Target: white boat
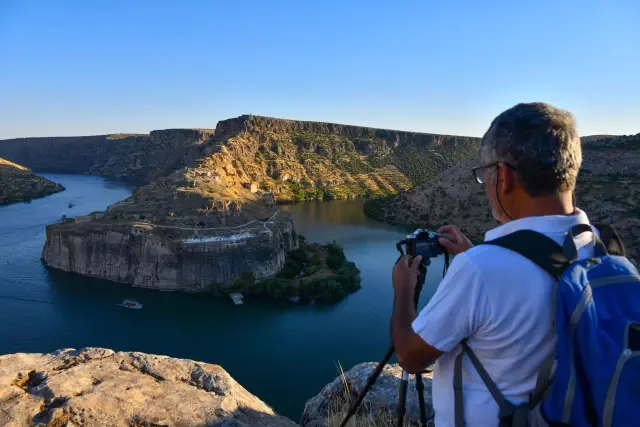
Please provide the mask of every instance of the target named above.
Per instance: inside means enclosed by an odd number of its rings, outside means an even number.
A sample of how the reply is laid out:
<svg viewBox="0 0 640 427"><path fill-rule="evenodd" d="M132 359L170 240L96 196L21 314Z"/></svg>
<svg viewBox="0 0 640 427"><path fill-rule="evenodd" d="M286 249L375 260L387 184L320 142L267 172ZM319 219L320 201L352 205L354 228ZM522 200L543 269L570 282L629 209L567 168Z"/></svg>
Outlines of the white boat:
<svg viewBox="0 0 640 427"><path fill-rule="evenodd" d="M116 304L122 307L133 309L141 309L143 305L139 302L134 300L124 299L121 304Z"/></svg>

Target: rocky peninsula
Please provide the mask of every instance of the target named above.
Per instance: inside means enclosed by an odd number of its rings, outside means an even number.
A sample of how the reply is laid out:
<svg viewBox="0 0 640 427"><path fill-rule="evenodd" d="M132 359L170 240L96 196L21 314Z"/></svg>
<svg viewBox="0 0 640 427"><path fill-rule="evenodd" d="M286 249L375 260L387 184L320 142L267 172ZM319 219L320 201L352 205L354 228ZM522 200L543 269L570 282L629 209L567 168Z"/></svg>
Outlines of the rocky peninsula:
<svg viewBox="0 0 640 427"><path fill-rule="evenodd" d="M34 199L64 190L63 186L41 177L35 174L29 169L25 167L7 160L0 158L0 205L21 202L28 202Z"/></svg>
<svg viewBox="0 0 640 427"><path fill-rule="evenodd" d="M298 424L287 418L279 415L270 407L239 384L219 365L136 352L118 352L102 348L62 349L48 354L32 353L19 353L0 356L0 425L8 427L44 426L69 427L142 427L251 426L294 427ZM362 389L376 363L363 363L338 376L306 404L300 423L304 427L329 427L338 426L349 405ZM385 425L393 419L401 370L398 365L388 365L363 403L364 410L355 417L362 420L358 425ZM419 409L415 385L410 381L407 400L407 421L416 423L419 419ZM431 402L431 374L425 376L425 400L429 418L434 417Z"/></svg>
<svg viewBox="0 0 640 427"><path fill-rule="evenodd" d="M154 131L147 135L119 134L83 137L29 138L0 141L0 155L40 169L60 172L94 174L138 183L132 196L111 206L105 211L63 220L47 227L42 259L51 268L155 289L221 293L231 284L244 283L243 291L261 294L252 283L270 279L268 286L292 289L301 284L310 287L318 286L317 296L338 285L343 289L328 293L343 294L358 288L353 274L338 273L337 278L349 276L349 285L342 279L306 280L295 285L274 281L287 262L287 254L299 247L291 217L277 209L277 203L314 199L334 199L393 194L407 189L471 156L478 149L478 138L416 133L324 123L296 121L254 116L242 116L219 122L215 129L175 129Z"/></svg>

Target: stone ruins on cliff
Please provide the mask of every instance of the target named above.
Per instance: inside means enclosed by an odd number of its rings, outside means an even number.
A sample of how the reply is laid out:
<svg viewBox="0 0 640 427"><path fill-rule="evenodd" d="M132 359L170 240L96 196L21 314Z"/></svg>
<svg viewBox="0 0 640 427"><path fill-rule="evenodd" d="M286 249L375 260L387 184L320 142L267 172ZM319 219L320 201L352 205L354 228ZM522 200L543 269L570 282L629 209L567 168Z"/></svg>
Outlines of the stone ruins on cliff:
<svg viewBox="0 0 640 427"><path fill-rule="evenodd" d="M7 160L0 158L0 205L18 202L25 202L64 190L63 186L36 175L31 170Z"/></svg>
<svg viewBox="0 0 640 427"><path fill-rule="evenodd" d="M267 405L240 385L221 366L205 363L135 352L120 352L99 348L87 348L79 350L66 349L47 354L32 354L20 353L0 356L0 425L7 427L45 426L110 427L153 426L239 426L296 427L294 422L277 414Z"/></svg>

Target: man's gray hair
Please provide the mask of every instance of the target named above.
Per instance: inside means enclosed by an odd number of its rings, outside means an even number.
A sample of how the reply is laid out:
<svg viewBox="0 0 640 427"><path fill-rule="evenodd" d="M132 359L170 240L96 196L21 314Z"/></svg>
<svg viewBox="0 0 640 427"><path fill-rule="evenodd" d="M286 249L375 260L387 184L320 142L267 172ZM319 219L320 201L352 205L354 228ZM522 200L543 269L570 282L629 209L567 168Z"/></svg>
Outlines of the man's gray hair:
<svg viewBox="0 0 640 427"><path fill-rule="evenodd" d="M510 164L516 168L519 180L527 193L533 197L545 196L567 191L572 191L575 187L577 176L582 162L581 143L574 116L569 112L544 103L520 103L502 113L494 119L489 129L483 137L481 145L481 156L484 162L502 161Z"/></svg>

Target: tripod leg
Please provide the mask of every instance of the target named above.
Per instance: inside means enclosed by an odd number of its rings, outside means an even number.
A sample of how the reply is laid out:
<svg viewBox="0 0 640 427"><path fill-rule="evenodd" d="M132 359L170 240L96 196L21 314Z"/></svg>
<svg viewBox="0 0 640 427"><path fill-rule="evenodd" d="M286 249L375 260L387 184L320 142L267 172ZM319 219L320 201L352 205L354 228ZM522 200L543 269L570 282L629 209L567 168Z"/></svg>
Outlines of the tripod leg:
<svg viewBox="0 0 640 427"><path fill-rule="evenodd" d="M419 402L420 412L420 419L421 427L427 427L427 422L426 409L424 399L424 385L422 377L422 374L419 373L415 375L416 384L416 388Z"/></svg>
<svg viewBox="0 0 640 427"><path fill-rule="evenodd" d="M392 356L394 352L394 348L393 343L389 348L383 359L379 362L375 369L369 377L366 384L362 390L354 403L350 407L348 412L344 419L340 425L340 427L345 427L349 420L354 415L361 403L367 393L373 385L381 373L384 367L388 362Z"/></svg>
<svg viewBox="0 0 640 427"><path fill-rule="evenodd" d="M402 373L402 378L399 386L398 399L396 410L397 419L396 424L397 427L402 427L403 425L406 408L406 398L408 383L408 373L403 370Z"/></svg>

